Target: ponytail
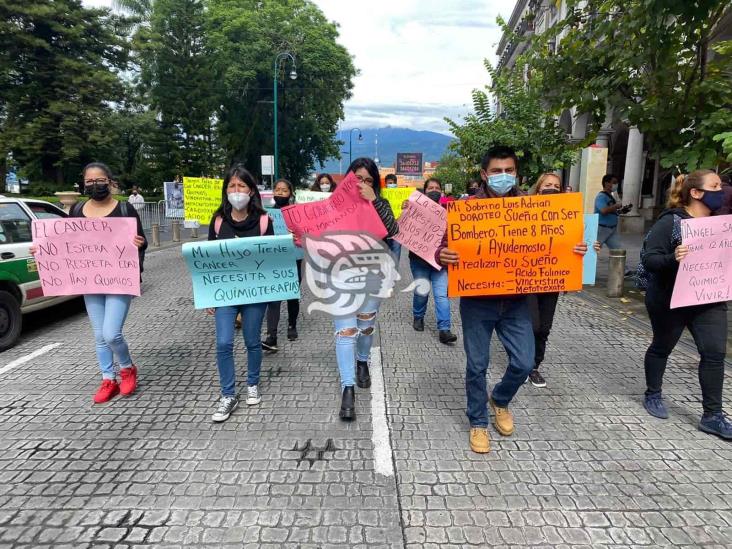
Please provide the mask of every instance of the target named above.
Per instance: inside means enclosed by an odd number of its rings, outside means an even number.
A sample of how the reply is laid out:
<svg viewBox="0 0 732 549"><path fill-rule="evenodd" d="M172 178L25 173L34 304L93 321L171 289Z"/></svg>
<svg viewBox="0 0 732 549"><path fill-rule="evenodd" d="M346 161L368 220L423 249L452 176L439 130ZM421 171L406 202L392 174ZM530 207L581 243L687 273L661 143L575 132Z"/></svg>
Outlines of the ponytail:
<svg viewBox="0 0 732 549"><path fill-rule="evenodd" d="M706 169L702 169L692 172L687 175L682 174L677 177L669 190L669 197L667 203L667 208L678 208L690 205L691 198L690 191L693 189L700 189L703 187L704 179L707 175L717 173L712 170Z"/></svg>

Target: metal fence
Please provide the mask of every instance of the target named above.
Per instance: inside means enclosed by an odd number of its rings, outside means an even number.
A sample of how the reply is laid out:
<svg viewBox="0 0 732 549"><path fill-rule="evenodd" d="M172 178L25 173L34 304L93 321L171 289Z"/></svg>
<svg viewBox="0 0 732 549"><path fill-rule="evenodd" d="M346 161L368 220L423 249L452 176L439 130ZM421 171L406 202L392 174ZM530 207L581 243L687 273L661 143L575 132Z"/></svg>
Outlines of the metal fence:
<svg viewBox="0 0 732 549"><path fill-rule="evenodd" d="M183 225L183 209L177 209L167 208L165 201L147 202L140 204L134 206L141 221L144 231L150 231L155 223L160 227L160 232L167 232L171 230L172 222L176 221Z"/></svg>

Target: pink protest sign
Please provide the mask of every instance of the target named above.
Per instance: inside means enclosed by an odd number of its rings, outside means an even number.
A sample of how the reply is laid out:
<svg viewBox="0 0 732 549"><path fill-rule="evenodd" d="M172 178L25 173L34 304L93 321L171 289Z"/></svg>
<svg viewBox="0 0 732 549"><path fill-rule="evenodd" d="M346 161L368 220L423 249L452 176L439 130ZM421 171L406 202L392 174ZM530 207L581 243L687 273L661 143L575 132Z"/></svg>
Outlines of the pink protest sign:
<svg viewBox="0 0 732 549"><path fill-rule="evenodd" d="M372 203L361 197L358 186L359 181L352 172L339 183L335 191L326 199L321 201L298 204L281 208L287 226L293 233L298 244L302 235L317 237L327 232L344 232L367 233L378 239L385 237L387 232Z"/></svg>
<svg viewBox="0 0 732 549"><path fill-rule="evenodd" d="M80 218L35 219L32 226L33 242L37 249L35 256L44 296L55 296L91 294L105 294L140 295L140 271L138 250L132 241L136 235L136 221L132 218Z"/></svg>
<svg viewBox="0 0 732 549"><path fill-rule="evenodd" d="M728 301L732 299L732 215L725 215L681 220L682 241L689 249L688 255L681 260L673 291L670 308L674 308L711 303Z"/></svg>
<svg viewBox="0 0 732 549"><path fill-rule="evenodd" d="M441 242L446 229L447 212L444 208L418 191L413 191L408 200L408 207L404 210L398 221L399 233L394 239L399 242L438 270L442 268L435 260L435 253Z"/></svg>

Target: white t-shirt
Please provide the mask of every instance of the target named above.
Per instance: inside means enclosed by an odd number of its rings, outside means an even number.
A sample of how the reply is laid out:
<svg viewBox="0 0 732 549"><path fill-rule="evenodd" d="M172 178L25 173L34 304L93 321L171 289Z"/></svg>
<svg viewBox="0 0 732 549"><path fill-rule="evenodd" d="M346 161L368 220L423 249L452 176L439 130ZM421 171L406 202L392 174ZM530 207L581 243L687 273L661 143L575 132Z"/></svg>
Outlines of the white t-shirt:
<svg viewBox="0 0 732 549"><path fill-rule="evenodd" d="M133 205L133 207L137 210L141 209L144 205L145 201L143 196L142 195L138 193L137 195L133 194L129 195L128 202Z"/></svg>

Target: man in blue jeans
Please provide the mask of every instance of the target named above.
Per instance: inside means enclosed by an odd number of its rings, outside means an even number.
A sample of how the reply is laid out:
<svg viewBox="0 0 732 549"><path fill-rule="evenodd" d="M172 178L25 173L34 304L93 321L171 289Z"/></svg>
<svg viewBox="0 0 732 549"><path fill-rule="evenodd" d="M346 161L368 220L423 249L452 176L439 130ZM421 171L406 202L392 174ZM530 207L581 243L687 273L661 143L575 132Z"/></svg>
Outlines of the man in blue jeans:
<svg viewBox="0 0 732 549"><path fill-rule="evenodd" d="M504 296L464 297L460 298L460 315L463 328L464 348L467 356L466 377L467 414L470 424L469 445L474 452L487 453L490 449L487 406L490 402L495 429L503 436L510 436L514 431L513 417L508 407L518 390L525 382L534 365L534 340L531 314L525 295L506 295ZM517 186L518 160L514 151L508 147L496 146L487 151L481 162L481 175L482 183L474 198L494 198L519 196L523 194ZM503 344L508 356L508 366L500 382L494 386L490 399L488 395L486 377L490 359L490 342L494 329ZM447 241L445 236L442 247L436 252L436 259L443 265L458 264L459 253L446 247ZM582 255L588 250L586 244L582 243L575 246L574 251Z"/></svg>

